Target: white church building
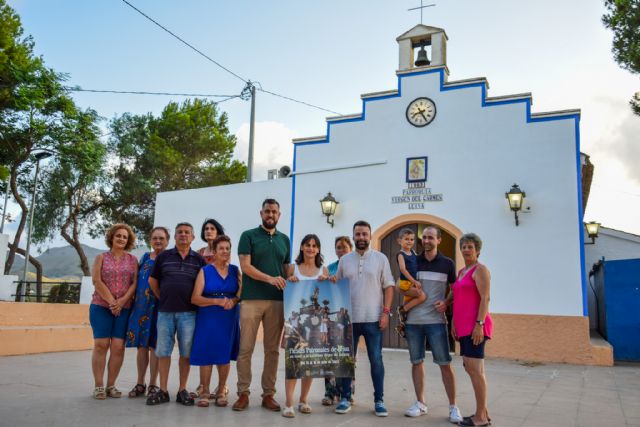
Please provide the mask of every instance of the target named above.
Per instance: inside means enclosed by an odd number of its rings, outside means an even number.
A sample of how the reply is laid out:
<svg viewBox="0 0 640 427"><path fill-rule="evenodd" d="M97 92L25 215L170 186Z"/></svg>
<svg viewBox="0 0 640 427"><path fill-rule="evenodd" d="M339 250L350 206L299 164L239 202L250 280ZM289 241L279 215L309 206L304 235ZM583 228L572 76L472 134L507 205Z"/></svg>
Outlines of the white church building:
<svg viewBox="0 0 640 427"><path fill-rule="evenodd" d="M490 97L486 78L450 81L446 58L447 38L445 30L420 24L397 38L399 49L397 88L362 95L362 111L355 114L328 118L326 135L295 140L291 175L287 178L157 194L155 224L173 228L177 222L189 221L198 229L205 218L213 217L222 223L235 244L243 230L258 226L261 201L269 196L280 201L282 214L278 228L290 236L293 254L297 254L301 238L310 232L319 235L326 262L334 261L333 242L337 235L351 235L352 223L363 218L372 225L372 246L386 253L392 261L398 249L395 239L398 229L411 226L419 234L426 225L435 224L444 232L440 251L454 259L459 269L464 265L456 243L464 232L475 232L485 241L480 259L490 269L492 277L490 310L495 324L494 338L487 345L487 355L534 361L612 365L612 349L604 342L590 339L584 254L579 109L532 113L532 94ZM514 214L505 195L516 185L525 195L522 209ZM330 193L339 203L330 225L318 202ZM415 55L422 45L431 51L431 62L415 66ZM385 347L407 347L391 329L385 336Z"/></svg>

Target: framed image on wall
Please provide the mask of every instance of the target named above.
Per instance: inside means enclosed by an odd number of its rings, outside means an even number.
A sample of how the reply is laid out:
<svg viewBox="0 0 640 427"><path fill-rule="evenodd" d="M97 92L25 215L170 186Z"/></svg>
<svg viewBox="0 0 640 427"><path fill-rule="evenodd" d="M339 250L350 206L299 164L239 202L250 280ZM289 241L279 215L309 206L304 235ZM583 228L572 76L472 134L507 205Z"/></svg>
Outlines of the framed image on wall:
<svg viewBox="0 0 640 427"><path fill-rule="evenodd" d="M426 182L427 178L428 160L427 155L422 157L412 157L406 159L406 183L422 182Z"/></svg>

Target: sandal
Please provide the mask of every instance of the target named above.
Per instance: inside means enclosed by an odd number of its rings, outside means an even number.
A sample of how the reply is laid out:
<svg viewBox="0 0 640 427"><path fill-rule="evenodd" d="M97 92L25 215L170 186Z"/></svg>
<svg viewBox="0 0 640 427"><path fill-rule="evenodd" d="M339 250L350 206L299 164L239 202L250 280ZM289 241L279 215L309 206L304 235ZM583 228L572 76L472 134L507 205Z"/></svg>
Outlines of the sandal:
<svg viewBox="0 0 640 427"><path fill-rule="evenodd" d="M110 386L106 388L106 395L111 398L119 398L122 396L122 392L119 390L114 386Z"/></svg>
<svg viewBox="0 0 640 427"><path fill-rule="evenodd" d="M104 387L95 387L93 393L93 398L99 400L105 400L107 396L106 392Z"/></svg>
<svg viewBox="0 0 640 427"><path fill-rule="evenodd" d="M129 399L130 398L135 398L141 396L145 394L147 388L146 385L142 384L136 384L133 388L128 394Z"/></svg>
<svg viewBox="0 0 640 427"><path fill-rule="evenodd" d="M288 418L294 418L295 416L295 412L293 407L287 407L285 406L282 411L282 416Z"/></svg>
<svg viewBox="0 0 640 427"><path fill-rule="evenodd" d="M158 386L154 385L149 385L147 392L148 390L147 396L148 394L148 396L158 392L160 389Z"/></svg>
<svg viewBox="0 0 640 427"><path fill-rule="evenodd" d="M170 398L168 393L169 392L158 389L158 391L152 394L149 394L146 401L146 405L148 405L152 406L160 404L169 402Z"/></svg>
<svg viewBox="0 0 640 427"><path fill-rule="evenodd" d="M326 396L322 398L321 404L324 406L331 406L335 403L334 402L333 398Z"/></svg>
<svg viewBox="0 0 640 427"><path fill-rule="evenodd" d="M189 393L189 396L193 399L200 398L203 393L205 388L203 384L199 384L195 391Z"/></svg>
<svg viewBox="0 0 640 427"><path fill-rule="evenodd" d="M227 395L228 397L229 390L227 386L225 386L222 392L219 392L217 387L215 390L213 395L212 393L213 398L215 401L215 406L220 407L226 407L228 404L228 400Z"/></svg>
<svg viewBox="0 0 640 427"><path fill-rule="evenodd" d="M305 402L300 402L298 405L298 411L303 414L311 414L312 412L312 408Z"/></svg>
<svg viewBox="0 0 640 427"><path fill-rule="evenodd" d="M482 426L482 427L491 425L491 419L489 418L487 422L482 424L475 424L472 417L470 416L468 417L464 417L462 421L458 423L458 425L463 426L475 426L477 427Z"/></svg>
<svg viewBox="0 0 640 427"><path fill-rule="evenodd" d="M210 404L208 399L204 397L199 397L197 400L197 404L195 404L199 407L205 408L209 407L209 403Z"/></svg>

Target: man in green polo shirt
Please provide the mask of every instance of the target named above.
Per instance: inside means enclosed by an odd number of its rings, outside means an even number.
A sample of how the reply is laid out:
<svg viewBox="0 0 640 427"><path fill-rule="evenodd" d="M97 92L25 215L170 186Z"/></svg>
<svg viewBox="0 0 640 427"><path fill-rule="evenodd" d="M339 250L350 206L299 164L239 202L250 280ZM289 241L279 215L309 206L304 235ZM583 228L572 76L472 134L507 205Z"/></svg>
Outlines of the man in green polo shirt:
<svg viewBox="0 0 640 427"><path fill-rule="evenodd" d="M262 223L259 227L242 232L238 246L238 253L243 274L240 316L241 335L239 352L237 360L238 390L238 399L233 406L233 410L242 411L248 407L251 379L251 360L260 323L263 325L264 364L262 376L262 406L270 410L279 411L281 406L274 399L279 352L279 343L284 322L283 301L283 292L289 267L290 253L290 239L275 228L280 217L280 205L275 199L265 199L260 212Z"/></svg>

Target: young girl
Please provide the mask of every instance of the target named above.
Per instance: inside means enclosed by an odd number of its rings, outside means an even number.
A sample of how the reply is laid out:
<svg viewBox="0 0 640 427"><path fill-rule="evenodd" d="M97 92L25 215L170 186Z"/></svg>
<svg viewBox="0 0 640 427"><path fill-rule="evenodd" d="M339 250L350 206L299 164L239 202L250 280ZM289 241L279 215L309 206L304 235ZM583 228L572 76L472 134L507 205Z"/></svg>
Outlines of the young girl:
<svg viewBox="0 0 640 427"><path fill-rule="evenodd" d="M327 268L323 266L323 257L320 252L321 247L319 238L313 234L309 234L304 237L301 242L299 254L295 261L293 268L290 268L288 281L295 282L301 280L324 280L328 278L328 272ZM293 407L293 396L297 379L285 379L286 404L282 412L283 417L291 418L295 417L295 411ZM298 409L302 414L310 414L312 410L308 403L308 396L312 382L312 378L306 377L301 379L301 390Z"/></svg>

